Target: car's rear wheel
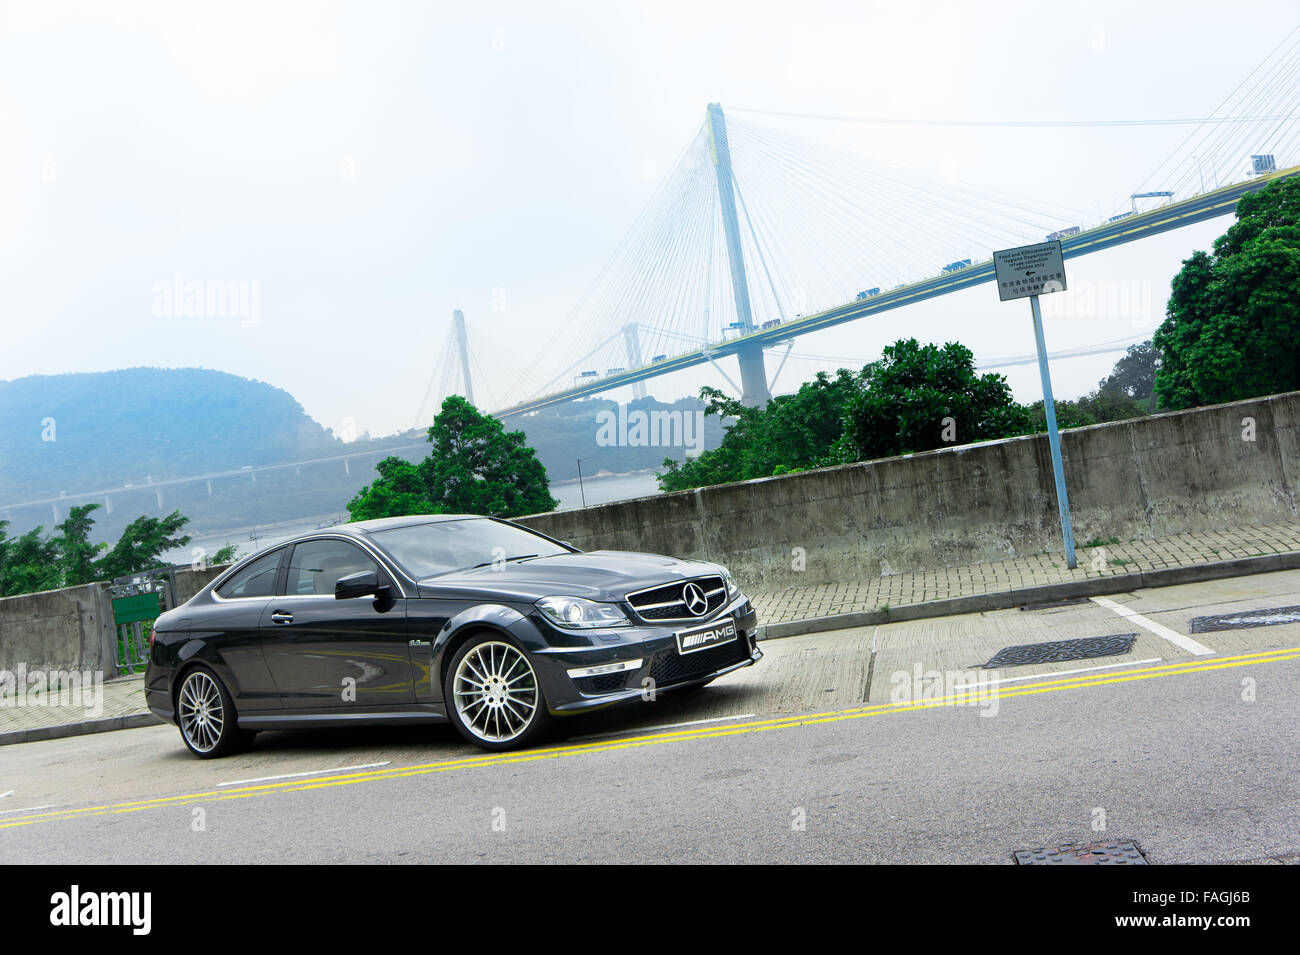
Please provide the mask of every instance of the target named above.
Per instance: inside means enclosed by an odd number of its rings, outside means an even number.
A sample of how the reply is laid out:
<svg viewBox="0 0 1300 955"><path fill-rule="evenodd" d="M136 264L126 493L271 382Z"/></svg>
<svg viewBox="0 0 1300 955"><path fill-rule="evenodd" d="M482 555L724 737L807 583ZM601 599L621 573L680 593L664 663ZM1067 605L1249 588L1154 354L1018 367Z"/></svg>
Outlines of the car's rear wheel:
<svg viewBox="0 0 1300 955"><path fill-rule="evenodd" d="M448 714L460 734L474 744L489 750L500 751L524 747L537 740L550 722L545 697L535 670L525 651L509 640L496 634L482 634L468 640L455 654L448 669L444 690Z"/></svg>
<svg viewBox="0 0 1300 955"><path fill-rule="evenodd" d="M254 734L238 728L236 711L229 693L216 675L206 667L199 666L185 672L176 698L177 721L184 743L199 758L215 758L234 752L250 743Z"/></svg>

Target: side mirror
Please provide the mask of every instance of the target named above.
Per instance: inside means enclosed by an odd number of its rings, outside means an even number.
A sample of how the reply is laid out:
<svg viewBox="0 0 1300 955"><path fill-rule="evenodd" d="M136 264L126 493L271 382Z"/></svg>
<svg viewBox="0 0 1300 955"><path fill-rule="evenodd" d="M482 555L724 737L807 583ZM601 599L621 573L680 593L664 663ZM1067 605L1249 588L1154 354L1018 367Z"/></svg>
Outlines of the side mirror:
<svg viewBox="0 0 1300 955"><path fill-rule="evenodd" d="M380 587L377 573L373 571L363 571L340 578L336 583L335 592L335 599L350 599L378 594Z"/></svg>

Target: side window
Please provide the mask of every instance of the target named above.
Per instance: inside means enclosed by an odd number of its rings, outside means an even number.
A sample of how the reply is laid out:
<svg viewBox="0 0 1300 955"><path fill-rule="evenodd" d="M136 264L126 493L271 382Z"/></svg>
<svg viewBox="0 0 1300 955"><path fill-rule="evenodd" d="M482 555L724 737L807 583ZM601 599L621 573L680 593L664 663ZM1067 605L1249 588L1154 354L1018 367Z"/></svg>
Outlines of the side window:
<svg viewBox="0 0 1300 955"><path fill-rule="evenodd" d="M216 593L222 598L265 596L273 596L277 571L283 551L277 550L253 562L237 573L217 589Z"/></svg>
<svg viewBox="0 0 1300 955"><path fill-rule="evenodd" d="M343 577L363 571L380 572L377 563L358 546L341 540L321 540L302 543L295 546L290 563L285 591L286 595L311 595L334 596L336 582Z"/></svg>

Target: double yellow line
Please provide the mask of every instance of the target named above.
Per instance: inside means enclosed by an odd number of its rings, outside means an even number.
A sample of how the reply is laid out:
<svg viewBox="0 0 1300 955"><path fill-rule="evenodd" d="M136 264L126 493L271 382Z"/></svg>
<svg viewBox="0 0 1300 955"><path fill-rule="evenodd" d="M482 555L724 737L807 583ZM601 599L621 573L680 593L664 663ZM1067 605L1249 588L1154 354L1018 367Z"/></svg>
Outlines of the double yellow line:
<svg viewBox="0 0 1300 955"><path fill-rule="evenodd" d="M866 705L862 707L731 724L715 724L642 735L517 752L479 755L416 765L270 783L99 806L36 813L0 823L0 829L64 820L133 812L212 801L231 800L498 765L512 764L648 746L665 743L718 738L956 705L969 705L976 690L967 687L947 696L903 702ZM1130 670L1101 672L1054 679L1048 675L1041 681L1005 688L995 683L978 688L981 694L992 690L999 701L1010 698L1300 659L1300 647L1226 657L1213 657Z"/></svg>

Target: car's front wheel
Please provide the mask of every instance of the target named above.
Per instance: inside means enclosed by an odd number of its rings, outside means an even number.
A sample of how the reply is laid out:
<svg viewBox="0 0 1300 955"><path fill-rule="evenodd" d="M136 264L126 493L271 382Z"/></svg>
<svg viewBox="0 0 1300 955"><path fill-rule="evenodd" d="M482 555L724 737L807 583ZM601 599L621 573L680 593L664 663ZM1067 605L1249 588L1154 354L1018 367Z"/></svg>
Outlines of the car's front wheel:
<svg viewBox="0 0 1300 955"><path fill-rule="evenodd" d="M535 670L525 651L506 638L495 634L480 634L467 641L454 655L448 668L444 689L448 714L458 731L469 741L485 749L500 751L524 747L537 740L550 722L546 701Z"/></svg>
<svg viewBox="0 0 1300 955"><path fill-rule="evenodd" d="M183 740L192 753L201 758L215 758L234 752L250 743L254 734L238 729L236 712L229 693L216 675L206 667L198 666L185 673L176 697L176 709L177 721Z"/></svg>

